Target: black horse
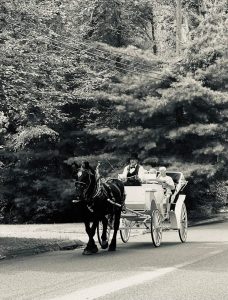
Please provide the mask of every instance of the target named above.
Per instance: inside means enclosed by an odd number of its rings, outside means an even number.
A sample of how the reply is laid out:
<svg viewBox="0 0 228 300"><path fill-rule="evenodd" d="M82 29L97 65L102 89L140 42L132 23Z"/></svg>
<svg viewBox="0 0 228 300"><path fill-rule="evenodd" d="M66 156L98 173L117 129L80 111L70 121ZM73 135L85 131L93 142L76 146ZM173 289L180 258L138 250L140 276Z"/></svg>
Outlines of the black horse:
<svg viewBox="0 0 228 300"><path fill-rule="evenodd" d="M123 183L117 179L109 179L105 181L98 178L96 172L91 167L88 162L83 162L81 166L77 170L75 185L76 189L76 200L80 202L82 206L83 216L86 232L89 236L89 240L86 247L82 253L86 255L96 253L98 250L94 240L94 236L100 220L103 224L103 231L101 237L102 242L101 247L110 251L116 251L116 238L119 227L121 212L124 205L125 196ZM108 220L112 220L114 224L114 233L110 244L108 249L107 233ZM90 221L93 224L90 226Z"/></svg>

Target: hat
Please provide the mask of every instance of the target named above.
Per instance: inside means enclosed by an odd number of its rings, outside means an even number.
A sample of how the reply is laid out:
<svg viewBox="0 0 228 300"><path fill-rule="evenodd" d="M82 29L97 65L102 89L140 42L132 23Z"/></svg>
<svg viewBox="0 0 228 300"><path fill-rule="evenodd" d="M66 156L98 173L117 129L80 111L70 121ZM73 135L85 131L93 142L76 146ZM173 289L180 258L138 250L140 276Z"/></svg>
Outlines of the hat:
<svg viewBox="0 0 228 300"><path fill-rule="evenodd" d="M166 171L166 167L162 166L164 167L159 167L159 171Z"/></svg>
<svg viewBox="0 0 228 300"><path fill-rule="evenodd" d="M129 159L130 160L134 159L135 160L139 160L138 155L137 153L132 153Z"/></svg>

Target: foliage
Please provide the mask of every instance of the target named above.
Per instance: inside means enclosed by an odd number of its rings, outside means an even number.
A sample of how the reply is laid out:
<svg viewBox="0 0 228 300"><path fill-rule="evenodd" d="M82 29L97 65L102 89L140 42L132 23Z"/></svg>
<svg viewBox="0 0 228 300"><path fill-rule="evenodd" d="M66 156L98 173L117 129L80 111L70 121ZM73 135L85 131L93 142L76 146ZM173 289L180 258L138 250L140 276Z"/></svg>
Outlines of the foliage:
<svg viewBox="0 0 228 300"><path fill-rule="evenodd" d="M147 35L147 23L150 18L152 8L148 0L138 1L134 1L130 0L124 1L115 0L111 1L105 0L95 0L91 1L79 1L80 13L81 17L79 25L84 34L84 38L103 42L118 47L131 43L133 44L140 35ZM134 32L134 41L132 35Z"/></svg>
<svg viewBox="0 0 228 300"><path fill-rule="evenodd" d="M19 133L12 137L12 146L11 145L9 146L13 147L16 149L25 148L27 147L32 148L32 145L36 147L40 147L39 143L42 142L47 148L47 140L51 145L51 143L55 143L55 142L58 138L58 133L44 125L41 126L31 127L27 127L23 129L21 129Z"/></svg>
<svg viewBox="0 0 228 300"><path fill-rule="evenodd" d="M178 63L164 62L164 58L175 54L175 2L170 0L160 1L121 1L93 0L57 1L18 0L14 1L2 1L0 5L0 149L1 174L0 191L0 212L3 222L56 222L72 220L81 213L72 209L73 189L73 162L88 159L95 168L97 161L102 161L103 176L116 176L123 166L130 152L138 151L142 162L158 166L163 164L175 170L182 170L188 178L191 189L187 191L189 209L204 208L207 200L208 212L224 204L224 192L226 177L225 166L227 162L227 66L225 29L226 23L226 13L223 2L213 5L207 0L206 13L202 15L192 1L183 2L187 15L194 14L189 40L182 58Z"/></svg>
<svg viewBox="0 0 228 300"><path fill-rule="evenodd" d="M163 76L160 80L149 80L143 76L141 83L137 77L127 77L121 82L111 87L111 92L99 93L99 97L113 104L113 112L103 125L95 126L91 124L87 126L89 134L94 134L100 139L106 142L106 151L117 151L123 153L134 151L138 151L142 162L150 162L155 166L163 164L175 170L187 170L187 175L190 180L190 185L195 191L188 191L190 209L197 209L206 205L213 209L224 204L220 197L215 201L213 190L213 183L223 179L227 179L226 169L228 153L227 148L227 91L225 82L226 78L226 39L225 35L226 15L221 5L211 7L206 16L195 30L194 37L186 50L184 59L177 65L173 65ZM213 70L221 70L221 77L213 74Z"/></svg>

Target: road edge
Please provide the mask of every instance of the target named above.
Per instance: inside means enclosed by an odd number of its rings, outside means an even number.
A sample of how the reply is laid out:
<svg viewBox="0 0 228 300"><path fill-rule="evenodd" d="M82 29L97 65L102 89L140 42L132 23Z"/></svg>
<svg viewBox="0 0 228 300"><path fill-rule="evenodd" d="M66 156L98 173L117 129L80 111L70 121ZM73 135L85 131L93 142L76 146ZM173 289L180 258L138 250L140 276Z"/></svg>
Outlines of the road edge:
<svg viewBox="0 0 228 300"><path fill-rule="evenodd" d="M208 225L216 223L220 223L228 221L228 214L223 214L225 215L219 215L203 220L195 220L189 221L189 227L200 226L204 225Z"/></svg>
<svg viewBox="0 0 228 300"><path fill-rule="evenodd" d="M10 259L18 257L30 256L32 255L39 254L47 252L57 251L70 250L81 248L86 244L80 240L65 240L67 241L52 242L41 245L35 246L36 247L17 249L8 251L8 252L3 255L0 255L0 261L4 259Z"/></svg>
<svg viewBox="0 0 228 300"><path fill-rule="evenodd" d="M72 250L85 247L85 243L80 240L62 240L64 241L55 242L51 242L47 244L39 245L34 247L11 250L6 253L3 255L0 254L0 260L10 259L18 257L29 256L42 253L55 251ZM208 219L202 220L189 221L189 227L193 227L207 225L211 224L224 222L228 221L228 214L217 216Z"/></svg>

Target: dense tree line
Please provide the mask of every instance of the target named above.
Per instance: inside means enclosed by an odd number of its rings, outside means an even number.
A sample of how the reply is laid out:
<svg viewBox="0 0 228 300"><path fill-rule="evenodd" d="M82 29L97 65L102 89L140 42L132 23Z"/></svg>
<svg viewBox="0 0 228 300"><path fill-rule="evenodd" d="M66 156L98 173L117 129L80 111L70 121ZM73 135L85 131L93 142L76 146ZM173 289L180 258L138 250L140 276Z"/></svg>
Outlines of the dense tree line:
<svg viewBox="0 0 228 300"><path fill-rule="evenodd" d="M182 170L189 181L187 192L189 209L193 211L193 216L213 213L227 201L227 176L225 168L227 161L227 65L225 32L227 12L224 0L219 3L208 0L202 1L183 1L183 42L181 59L177 60L175 56L175 1L137 1L127 0L57 1L25 0L21 1L2 1L0 5L0 98L0 154L1 166L0 216L3 222L50 222L71 221L79 218L80 212L74 209L71 202L74 196L74 172L72 163L86 158L95 166L100 159L104 176L115 176L122 168L130 152L138 151L142 163L151 163L154 167L165 165L173 170Z"/></svg>

